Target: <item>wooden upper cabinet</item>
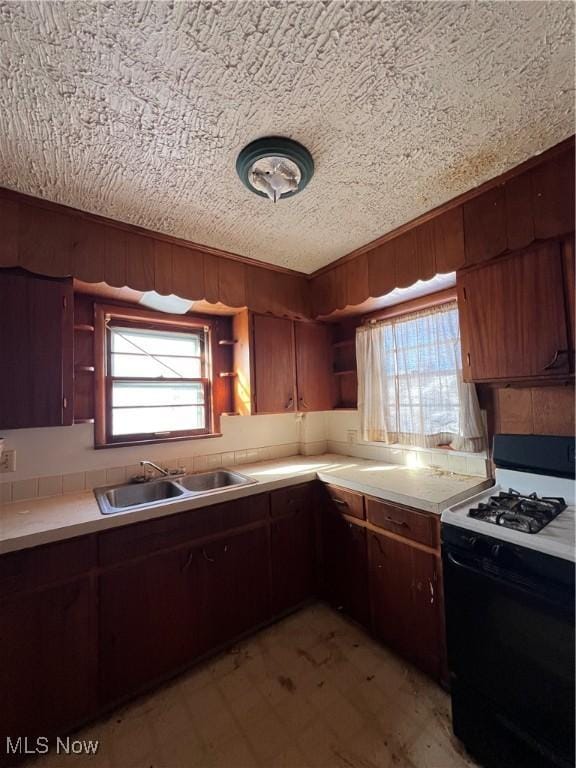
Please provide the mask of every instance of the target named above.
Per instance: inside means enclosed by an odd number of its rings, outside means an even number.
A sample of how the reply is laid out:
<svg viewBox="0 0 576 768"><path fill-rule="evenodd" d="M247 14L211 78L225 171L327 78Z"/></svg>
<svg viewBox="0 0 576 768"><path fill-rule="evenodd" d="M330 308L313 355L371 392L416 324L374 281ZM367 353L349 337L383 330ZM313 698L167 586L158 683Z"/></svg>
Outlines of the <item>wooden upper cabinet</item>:
<svg viewBox="0 0 576 768"><path fill-rule="evenodd" d="M295 322L295 329L297 395L297 411L312 411L329 410L334 407L334 378L332 374L332 358L331 335L329 326L315 323Z"/></svg>
<svg viewBox="0 0 576 768"><path fill-rule="evenodd" d="M329 326L319 323L295 321L289 319L243 312L234 317L234 365L235 379L234 388L235 410L243 415L254 413L284 413L298 411L328 410L334 407L335 393L332 372L332 346Z"/></svg>
<svg viewBox="0 0 576 768"><path fill-rule="evenodd" d="M0 369L2 373L0 380L0 429L70 425L73 419L73 292L71 280L39 277L20 270L0 270Z"/></svg>
<svg viewBox="0 0 576 768"><path fill-rule="evenodd" d="M257 413L286 413L296 410L296 383L294 379L295 364L294 355L294 330L292 321L281 317L270 317L266 315L254 315L252 332L253 344L254 378L254 399Z"/></svg>
<svg viewBox="0 0 576 768"><path fill-rule="evenodd" d="M574 244L573 238L569 238L562 243L563 270L564 284L567 314L568 330L569 348L571 352L570 357L570 363L574 369L575 336L576 304L575 294L576 278Z"/></svg>
<svg viewBox="0 0 576 768"><path fill-rule="evenodd" d="M529 379L547 377L568 373L570 368L561 252L559 244L553 242L536 246L524 252L483 265L458 276L459 308L462 344L463 372L465 380L474 381Z"/></svg>
<svg viewBox="0 0 576 768"><path fill-rule="evenodd" d="M293 322L289 319L258 315L253 316L253 331L254 399L256 413L281 413L296 411L295 362Z"/></svg>

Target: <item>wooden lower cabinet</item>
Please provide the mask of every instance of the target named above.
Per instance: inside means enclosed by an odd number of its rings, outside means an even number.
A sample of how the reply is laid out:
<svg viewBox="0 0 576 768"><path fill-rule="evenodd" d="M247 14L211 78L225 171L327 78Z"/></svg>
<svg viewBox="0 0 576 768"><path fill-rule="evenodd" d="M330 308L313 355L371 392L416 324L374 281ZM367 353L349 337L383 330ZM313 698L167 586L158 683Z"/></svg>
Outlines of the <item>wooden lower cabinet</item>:
<svg viewBox="0 0 576 768"><path fill-rule="evenodd" d="M343 612L362 625L367 627L370 622L368 583L368 567L366 543L366 529L348 520L329 508L323 510L322 533L322 553L323 593L328 602L336 609Z"/></svg>
<svg viewBox="0 0 576 768"><path fill-rule="evenodd" d="M195 618L197 623L201 654L214 649L232 640L241 634L263 623L271 617L270 604L269 569L270 556L268 530L264 525L255 529L229 536L199 548L196 554L198 559L198 603Z"/></svg>
<svg viewBox="0 0 576 768"><path fill-rule="evenodd" d="M370 531L368 535L370 592L372 605L373 631L379 639L435 678L440 676L441 667L438 569L438 556L399 539Z"/></svg>
<svg viewBox="0 0 576 768"><path fill-rule="evenodd" d="M2 741L0 752L1 765L6 736L52 736L61 735L74 726L94 716L97 710L97 636L95 587L91 577L87 576L27 593L16 593L0 601L0 734Z"/></svg>
<svg viewBox="0 0 576 768"><path fill-rule="evenodd" d="M189 547L150 555L101 573L99 585L100 702L106 706L139 690L154 681L190 662L200 651L200 640L197 629L200 594L199 559L195 548Z"/></svg>
<svg viewBox="0 0 576 768"><path fill-rule="evenodd" d="M272 605L274 614L281 614L313 597L316 593L316 577L317 573L316 556L315 518L311 510L307 509L273 520L270 528L271 543Z"/></svg>
<svg viewBox="0 0 576 768"><path fill-rule="evenodd" d="M222 647L319 593L334 607L365 627L371 627L378 638L436 678L446 673L442 666L442 600L435 518L434 547L420 544L422 524L415 510L399 509L368 499L368 521L364 520L364 498L359 494L309 483L189 512L119 528L0 557L0 735L61 735ZM400 511L413 541L377 527L378 514L400 520Z"/></svg>

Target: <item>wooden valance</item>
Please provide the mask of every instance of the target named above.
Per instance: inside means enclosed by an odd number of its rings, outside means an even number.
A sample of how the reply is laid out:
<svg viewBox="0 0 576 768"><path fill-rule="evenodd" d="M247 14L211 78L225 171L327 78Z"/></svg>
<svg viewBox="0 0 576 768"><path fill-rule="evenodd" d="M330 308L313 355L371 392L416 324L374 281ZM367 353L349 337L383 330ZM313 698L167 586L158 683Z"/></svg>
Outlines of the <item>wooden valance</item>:
<svg viewBox="0 0 576 768"><path fill-rule="evenodd" d="M87 283L104 283L116 287L128 286L139 291L154 290L163 295L175 294L184 298L223 304L231 308L248 307L254 311L299 318L310 316L308 279L303 274L266 265L261 266L253 260L222 254L166 236L150 232L16 193L0 189L0 267L22 267L34 273L58 277L71 276Z"/></svg>
<svg viewBox="0 0 576 768"><path fill-rule="evenodd" d="M326 316L337 310L360 304L370 298L378 298L397 288L408 287L418 280L428 280L436 274L452 272L528 246L535 241L559 237L574 232L574 136L556 147L450 202L328 266L316 272L311 279L312 303L316 316Z"/></svg>
<svg viewBox="0 0 576 768"><path fill-rule="evenodd" d="M563 236L574 231L574 136L537 157L405 225L308 276L135 227L0 188L0 267L19 266L39 274L74 277L82 281L175 295L185 298L223 304L231 308L247 307L253 311L297 318L328 316L335 311L357 305L441 273L452 272L530 245L534 241Z"/></svg>

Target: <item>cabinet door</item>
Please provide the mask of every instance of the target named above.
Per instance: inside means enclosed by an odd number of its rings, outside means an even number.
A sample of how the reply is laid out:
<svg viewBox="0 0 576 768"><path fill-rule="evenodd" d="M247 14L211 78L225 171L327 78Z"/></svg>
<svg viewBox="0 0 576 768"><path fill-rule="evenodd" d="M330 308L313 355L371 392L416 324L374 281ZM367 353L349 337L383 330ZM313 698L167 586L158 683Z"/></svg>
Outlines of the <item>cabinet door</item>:
<svg viewBox="0 0 576 768"><path fill-rule="evenodd" d="M255 387L254 402L256 413L283 413L296 410L294 338L293 322L287 319L257 315L253 316L253 331L254 383Z"/></svg>
<svg viewBox="0 0 576 768"><path fill-rule="evenodd" d="M20 271L0 270L0 386L0 429L70 425L73 418L73 298L71 281L37 277Z"/></svg>
<svg viewBox="0 0 576 768"><path fill-rule="evenodd" d="M323 510L323 557L324 595L334 608L342 611L359 623L365 626L369 624L368 572L367 562L366 532L363 527L351 523L341 516L331 510Z"/></svg>
<svg viewBox="0 0 576 768"><path fill-rule="evenodd" d="M313 510L311 506L273 520L271 526L272 609L274 614L278 614L296 606L313 596L315 592L316 570L316 549L314 515Z"/></svg>
<svg viewBox="0 0 576 768"><path fill-rule="evenodd" d="M79 579L47 589L12 596L0 603L0 735L5 736L43 736L60 735L94 715L96 711L97 664L96 596L89 577Z"/></svg>
<svg viewBox="0 0 576 768"><path fill-rule="evenodd" d="M200 591L198 597L198 613L197 618L202 652L214 649L234 639L244 632L259 625L270 617L270 576L269 572L270 554L268 531L265 526L225 538L199 548L199 571Z"/></svg>
<svg viewBox="0 0 576 768"><path fill-rule="evenodd" d="M496 261L459 276L459 303L464 379L474 381L544 377L569 371L569 360L560 246L555 243L547 243L533 248L521 254Z"/></svg>
<svg viewBox="0 0 576 768"><path fill-rule="evenodd" d="M314 323L296 322L295 327L297 385L297 410L302 411L310 411L331 410L334 406L334 380L332 368L332 352L330 328L326 325Z"/></svg>
<svg viewBox="0 0 576 768"><path fill-rule="evenodd" d="M439 677L440 667L439 612L437 601L436 556L393 538L369 532L369 544L370 576L370 592L372 604L374 633L383 641L422 669L435 677Z"/></svg>
<svg viewBox="0 0 576 768"><path fill-rule="evenodd" d="M99 582L100 641L101 672L100 678L101 704L107 705L141 689L191 661L199 650L200 644L195 613L198 591L197 582L199 550L183 548L150 556L145 559L131 562L101 574Z"/></svg>

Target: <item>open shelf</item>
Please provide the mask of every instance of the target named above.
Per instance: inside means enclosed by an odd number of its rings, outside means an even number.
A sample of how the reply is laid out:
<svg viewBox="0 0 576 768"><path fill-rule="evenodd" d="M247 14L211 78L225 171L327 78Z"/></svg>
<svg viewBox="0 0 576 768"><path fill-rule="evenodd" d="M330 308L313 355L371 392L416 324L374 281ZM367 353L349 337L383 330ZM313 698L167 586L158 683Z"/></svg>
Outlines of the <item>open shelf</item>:
<svg viewBox="0 0 576 768"><path fill-rule="evenodd" d="M337 341L332 343L332 347L335 348L341 348L355 344L355 340L353 337L352 339L348 339Z"/></svg>

